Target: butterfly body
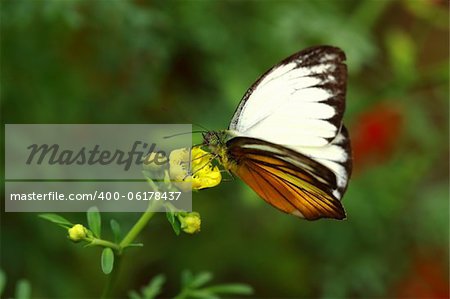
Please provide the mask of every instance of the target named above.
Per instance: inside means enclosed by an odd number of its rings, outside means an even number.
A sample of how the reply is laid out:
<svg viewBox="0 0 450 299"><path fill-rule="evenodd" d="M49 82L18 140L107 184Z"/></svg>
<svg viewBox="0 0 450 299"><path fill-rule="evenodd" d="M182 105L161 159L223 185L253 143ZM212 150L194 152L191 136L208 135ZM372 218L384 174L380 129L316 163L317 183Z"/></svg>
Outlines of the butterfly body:
<svg viewBox="0 0 450 299"><path fill-rule="evenodd" d="M228 130L224 130L220 131L214 131L208 132L203 135L204 142L208 147L211 153L217 158L219 162L226 170L236 174L238 168L240 163L239 159L232 154L229 147L227 146L227 142L232 139L236 137L235 133Z"/></svg>
<svg viewBox="0 0 450 299"><path fill-rule="evenodd" d="M320 46L301 51L287 58L269 70L250 87L239 104L227 130L204 133L204 142L225 168L240 178L268 203L284 212L310 220L325 218L344 219L346 215L340 200L346 189L351 171L351 152L348 134L341 121L345 107L346 75L345 56L340 49L328 46Z"/></svg>

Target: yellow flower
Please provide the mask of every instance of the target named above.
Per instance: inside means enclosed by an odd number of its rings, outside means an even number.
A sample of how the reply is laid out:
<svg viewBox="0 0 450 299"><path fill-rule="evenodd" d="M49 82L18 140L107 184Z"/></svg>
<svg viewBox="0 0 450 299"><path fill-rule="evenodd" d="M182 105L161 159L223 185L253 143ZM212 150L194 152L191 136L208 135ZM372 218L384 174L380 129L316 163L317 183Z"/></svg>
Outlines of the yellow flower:
<svg viewBox="0 0 450 299"><path fill-rule="evenodd" d="M201 223L201 219L199 213L195 212L190 212L192 213L188 213L184 216L180 215L178 217L180 221L182 230L187 233L192 234L196 233L200 231Z"/></svg>
<svg viewBox="0 0 450 299"><path fill-rule="evenodd" d="M77 242L87 237L87 230L84 226L80 224L77 224L72 227L73 228L68 229L69 237L71 240Z"/></svg>
<svg viewBox="0 0 450 299"><path fill-rule="evenodd" d="M169 171L171 178L180 189L184 191L195 190L217 186L221 181L222 177L219 169L217 166L213 166L211 153L205 151L197 147L192 149L191 154L189 154L189 150L185 148L172 151L169 157L169 162L170 166ZM189 164L189 156L191 156L191 160Z"/></svg>

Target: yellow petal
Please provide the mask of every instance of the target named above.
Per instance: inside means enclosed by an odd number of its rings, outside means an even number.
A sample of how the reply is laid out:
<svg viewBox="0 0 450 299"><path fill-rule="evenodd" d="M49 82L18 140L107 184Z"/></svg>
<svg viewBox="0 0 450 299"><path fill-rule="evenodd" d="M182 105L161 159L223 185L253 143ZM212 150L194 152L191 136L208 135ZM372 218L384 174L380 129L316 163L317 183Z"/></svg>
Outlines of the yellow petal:
<svg viewBox="0 0 450 299"><path fill-rule="evenodd" d="M169 171L171 179L174 180L177 187L186 191L186 183L182 188L180 184L176 184L176 182L192 182L192 190L198 190L213 187L219 184L222 177L219 168L212 165L212 155L208 152L207 152L197 147L192 149L192 151L190 155L188 149L180 149L172 151L169 158L170 167ZM192 158L189 164L189 155ZM191 170L187 168L190 166Z"/></svg>

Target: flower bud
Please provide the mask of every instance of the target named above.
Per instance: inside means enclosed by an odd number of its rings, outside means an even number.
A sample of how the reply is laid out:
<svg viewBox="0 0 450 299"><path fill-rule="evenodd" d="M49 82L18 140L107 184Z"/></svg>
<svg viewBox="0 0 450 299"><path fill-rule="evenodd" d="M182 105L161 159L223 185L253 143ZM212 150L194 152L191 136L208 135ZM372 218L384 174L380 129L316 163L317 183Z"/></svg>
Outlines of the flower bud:
<svg viewBox="0 0 450 299"><path fill-rule="evenodd" d="M181 229L186 233L192 234L197 233L200 231L201 223L201 219L199 213L195 212L191 212L184 215L180 214L178 217L180 221L181 225Z"/></svg>
<svg viewBox="0 0 450 299"><path fill-rule="evenodd" d="M87 229L82 225L81 224L77 224L72 227L73 228L68 229L69 239L70 239L75 242L82 240L87 237L87 233L88 233Z"/></svg>

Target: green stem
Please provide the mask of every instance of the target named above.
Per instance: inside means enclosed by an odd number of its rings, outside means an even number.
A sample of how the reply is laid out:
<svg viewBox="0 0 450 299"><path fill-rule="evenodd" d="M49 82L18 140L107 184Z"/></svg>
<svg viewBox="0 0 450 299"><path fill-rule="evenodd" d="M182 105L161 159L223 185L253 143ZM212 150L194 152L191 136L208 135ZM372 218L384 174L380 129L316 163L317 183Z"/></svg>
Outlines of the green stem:
<svg viewBox="0 0 450 299"><path fill-rule="evenodd" d="M134 240L137 236L142 230L153 216L155 213L153 209L155 205L153 201L149 202L148 206L146 210L127 234L122 240L119 245L122 250L134 241ZM158 191L158 188L151 179L147 179L148 182L154 191Z"/></svg>
<svg viewBox="0 0 450 299"><path fill-rule="evenodd" d="M91 243L88 245L95 245L99 246L108 247L114 250L119 253L120 252L122 248L117 244L106 240L94 238L92 239L86 239Z"/></svg>
<svg viewBox="0 0 450 299"><path fill-rule="evenodd" d="M119 245L122 250L126 247L132 243L137 236L144 228L148 222L153 216L156 212L151 212L153 205L149 204L149 205L146 211L145 211L134 225L127 234L122 240Z"/></svg>
<svg viewBox="0 0 450 299"><path fill-rule="evenodd" d="M107 298L111 296L118 274L121 257L124 248L131 244L138 235L144 228L148 222L153 216L156 212L152 212L153 204L149 203L146 211L142 214L138 220L134 225L128 232L119 244L116 244L108 241L97 239L93 239L98 243L95 245L100 245L110 247L116 250L115 255L115 265L112 272L109 276L106 284L103 291L101 298ZM156 188L156 187L150 179L150 183Z"/></svg>
<svg viewBox="0 0 450 299"><path fill-rule="evenodd" d="M124 238L122 240L119 245L105 240L97 239L93 239L91 244L103 246L110 247L115 250L115 264L112 273L109 274L108 279L103 291L101 298L105 299L110 297L113 292L114 285L118 275L120 264L121 257L123 249L132 243L137 236L142 230L155 213L150 211L153 205L149 205L147 209L141 216Z"/></svg>
<svg viewBox="0 0 450 299"><path fill-rule="evenodd" d="M102 299L110 298L113 293L114 287L117 280L118 275L121 262L121 257L119 254L115 254L115 264L113 269L111 273L108 275L108 279L101 296Z"/></svg>
<svg viewBox="0 0 450 299"><path fill-rule="evenodd" d="M139 219L132 228L123 239L120 243L120 248L122 249L126 247L134 241L134 240L137 236L142 230L155 213L153 212L144 212Z"/></svg>

